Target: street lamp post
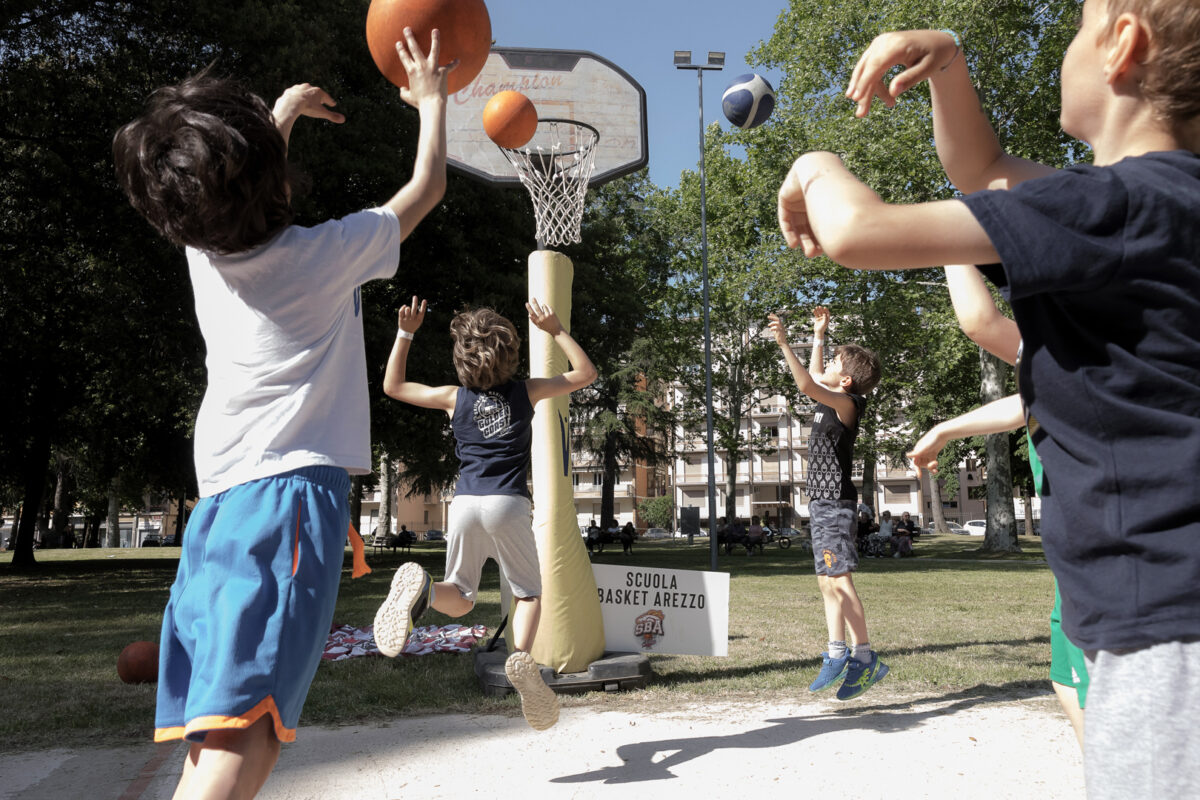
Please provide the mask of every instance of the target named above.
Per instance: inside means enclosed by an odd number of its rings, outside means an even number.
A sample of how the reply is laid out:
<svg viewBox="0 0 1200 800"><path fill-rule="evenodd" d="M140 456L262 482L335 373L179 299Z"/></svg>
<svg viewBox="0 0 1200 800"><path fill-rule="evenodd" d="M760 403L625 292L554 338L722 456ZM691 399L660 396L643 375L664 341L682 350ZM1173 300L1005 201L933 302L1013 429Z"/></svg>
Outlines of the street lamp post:
<svg viewBox="0 0 1200 800"><path fill-rule="evenodd" d="M703 72L707 70L722 70L726 53L709 51L706 64L691 64L692 52L676 50L674 54L674 65L679 69L691 69L697 71L699 108L699 155L702 261L704 348L705 379L706 383L706 422L707 442L709 527L710 543L710 564L713 571L718 569L717 510L716 497L711 354L710 309L706 219L706 194L703 99Z"/></svg>

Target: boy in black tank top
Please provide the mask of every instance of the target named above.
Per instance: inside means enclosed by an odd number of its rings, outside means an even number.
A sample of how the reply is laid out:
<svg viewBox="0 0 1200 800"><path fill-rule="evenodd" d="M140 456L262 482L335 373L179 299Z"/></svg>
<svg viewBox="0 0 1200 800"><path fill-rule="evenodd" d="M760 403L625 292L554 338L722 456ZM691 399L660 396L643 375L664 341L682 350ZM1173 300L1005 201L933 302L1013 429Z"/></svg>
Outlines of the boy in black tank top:
<svg viewBox="0 0 1200 800"><path fill-rule="evenodd" d="M541 573L533 531L527 482L533 410L538 401L580 390L596 380L597 371L584 351L565 330L552 310L532 298L526 305L531 323L552 336L573 367L561 376L514 381L522 340L511 322L489 308L458 313L451 323L455 369L462 384L434 387L407 380L406 367L413 336L424 320L426 303L413 297L411 305L399 309L399 328L384 379L384 391L393 398L422 407L442 410L450 417L461 467L449 516L445 580L435 583L415 561L402 565L394 576L391 592L376 614L374 630L379 651L393 657L401 651L415 621L428 606L451 617L461 617L473 608L483 563L489 558L496 559L517 603L512 618L514 650L506 662L506 675L521 697L523 712L529 724L540 731L553 725L558 717L558 699L542 679L538 666L530 654L540 618Z"/></svg>
<svg viewBox="0 0 1200 800"><path fill-rule="evenodd" d="M852 480L853 446L866 403L865 396L878 384L881 372L877 355L857 345L849 344L836 348L833 363L824 366L824 335L829 322L829 310L820 306L813 310L814 336L810 366L806 371L788 341L786 324L775 314L769 315L769 326L782 350L799 390L817 403L810 435L807 490L817 581L823 597L829 638L828 650L822 654L822 668L808 690L818 692L845 678L836 695L840 701L858 697L887 674L888 668L870 648L864 610L851 577L859 562L855 547L857 492ZM848 649L844 636L848 626L853 640L853 649Z"/></svg>

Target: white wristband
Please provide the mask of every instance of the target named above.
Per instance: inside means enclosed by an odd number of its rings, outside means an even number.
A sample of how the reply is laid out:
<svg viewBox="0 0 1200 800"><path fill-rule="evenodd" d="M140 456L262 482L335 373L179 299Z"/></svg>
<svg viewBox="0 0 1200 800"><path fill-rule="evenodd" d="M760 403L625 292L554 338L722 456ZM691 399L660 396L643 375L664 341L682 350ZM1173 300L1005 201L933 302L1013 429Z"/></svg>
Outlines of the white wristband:
<svg viewBox="0 0 1200 800"><path fill-rule="evenodd" d="M397 338L404 339L412 340L414 338L413 333L406 331L402 329L398 329L397 334Z"/></svg>
<svg viewBox="0 0 1200 800"><path fill-rule="evenodd" d="M824 346L825 342L824 338L814 338L813 342L813 346Z"/></svg>

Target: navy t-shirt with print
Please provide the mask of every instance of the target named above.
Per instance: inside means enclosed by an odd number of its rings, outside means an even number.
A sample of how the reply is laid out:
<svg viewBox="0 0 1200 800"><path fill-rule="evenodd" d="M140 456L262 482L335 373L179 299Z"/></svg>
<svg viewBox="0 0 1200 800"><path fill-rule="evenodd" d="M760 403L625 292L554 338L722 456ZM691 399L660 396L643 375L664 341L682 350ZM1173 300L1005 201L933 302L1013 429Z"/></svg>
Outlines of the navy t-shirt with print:
<svg viewBox="0 0 1200 800"><path fill-rule="evenodd" d="M456 488L456 495L529 495L527 479L530 460L532 408L525 382L509 382L478 393L463 386L458 389L452 423L461 468Z"/></svg>
<svg viewBox="0 0 1200 800"><path fill-rule="evenodd" d="M1008 296L1024 342L1017 381L1044 466L1043 528L1046 553L1063 590L1063 629L1083 649L1120 649L1200 637L1200 156L1187 151L1169 151L1128 158L1104 168L1081 164L1003 191L983 191L963 198L1001 255L1001 268L983 268Z"/></svg>
<svg viewBox="0 0 1200 800"><path fill-rule="evenodd" d="M807 473L807 494L811 500L842 500L857 502L857 491L852 479L853 448L859 427L858 422L865 408L866 401L864 396L848 394L854 404L856 416L853 427L844 426L833 408L820 403L816 405L809 441L809 461Z"/></svg>

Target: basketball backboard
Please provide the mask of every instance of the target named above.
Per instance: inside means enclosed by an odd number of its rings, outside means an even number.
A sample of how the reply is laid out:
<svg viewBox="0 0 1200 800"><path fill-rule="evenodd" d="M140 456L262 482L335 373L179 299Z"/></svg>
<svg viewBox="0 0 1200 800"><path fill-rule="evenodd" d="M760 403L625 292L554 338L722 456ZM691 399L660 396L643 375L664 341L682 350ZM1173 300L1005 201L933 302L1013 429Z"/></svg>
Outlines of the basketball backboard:
<svg viewBox="0 0 1200 800"><path fill-rule="evenodd" d="M644 167L648 161L648 139L646 121L646 98L644 90L629 74L604 58L589 52L519 48L493 48L476 80L449 97L447 116L447 150L449 166L491 183L520 185L517 172L498 146L487 137L482 124L483 109L492 96L503 90L518 90L534 103L539 119L555 118L585 123L599 131L594 167L588 185L595 186Z"/></svg>

